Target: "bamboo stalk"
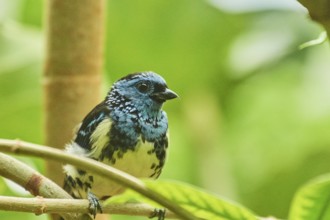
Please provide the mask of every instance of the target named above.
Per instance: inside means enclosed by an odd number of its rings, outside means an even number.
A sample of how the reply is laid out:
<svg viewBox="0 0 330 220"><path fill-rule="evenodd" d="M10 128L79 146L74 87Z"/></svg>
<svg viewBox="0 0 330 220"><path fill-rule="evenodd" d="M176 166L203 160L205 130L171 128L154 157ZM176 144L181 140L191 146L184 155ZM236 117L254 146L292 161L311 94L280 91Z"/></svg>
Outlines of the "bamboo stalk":
<svg viewBox="0 0 330 220"><path fill-rule="evenodd" d="M58 148L63 148L65 144L69 142L72 137L72 133L73 129L83 118L100 100L100 87L103 57L104 15L104 0L48 0L46 4L46 54L44 74L43 78L44 94L44 103L45 113L44 117L45 137L45 143L50 146ZM62 185L63 179L62 167L57 163L50 161L46 163L46 171L48 176L59 185Z"/></svg>
<svg viewBox="0 0 330 220"><path fill-rule="evenodd" d="M61 148L72 139L73 129L83 118L100 100L100 87L102 67L104 24L104 0L72 0L68 1L60 0L48 0L46 6L46 56L43 83L44 87L45 125L45 145ZM47 175L58 184L61 185L63 180L62 169L58 163L47 162Z"/></svg>

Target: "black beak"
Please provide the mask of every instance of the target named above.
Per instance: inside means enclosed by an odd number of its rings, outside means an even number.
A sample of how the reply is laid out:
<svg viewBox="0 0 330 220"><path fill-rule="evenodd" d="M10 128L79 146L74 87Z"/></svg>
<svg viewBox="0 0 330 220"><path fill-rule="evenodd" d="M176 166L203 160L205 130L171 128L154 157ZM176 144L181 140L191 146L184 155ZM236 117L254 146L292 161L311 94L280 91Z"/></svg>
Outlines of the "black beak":
<svg viewBox="0 0 330 220"><path fill-rule="evenodd" d="M166 101L167 100L173 99L178 97L178 95L174 92L171 90L167 88L166 87L165 91L155 93L151 95L151 98L158 102L162 103Z"/></svg>

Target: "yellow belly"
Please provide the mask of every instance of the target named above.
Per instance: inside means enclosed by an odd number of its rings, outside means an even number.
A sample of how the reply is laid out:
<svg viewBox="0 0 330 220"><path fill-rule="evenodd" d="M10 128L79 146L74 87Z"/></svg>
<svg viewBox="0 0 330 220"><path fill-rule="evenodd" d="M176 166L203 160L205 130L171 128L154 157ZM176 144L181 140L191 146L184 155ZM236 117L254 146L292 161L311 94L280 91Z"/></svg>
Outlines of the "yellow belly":
<svg viewBox="0 0 330 220"><path fill-rule="evenodd" d="M145 178L150 177L156 172L155 169L159 164L159 160L157 159L156 154L152 151L154 147L153 143L139 141L134 151L130 150L127 151L123 154L119 156L117 152L114 153L115 163L113 164L109 161L102 161L109 165L132 175L139 178ZM100 198L107 196L112 196L121 193L124 189L123 187L113 182L98 176L94 176L94 180L92 190L93 193ZM153 175L156 177L159 175Z"/></svg>
<svg viewBox="0 0 330 220"><path fill-rule="evenodd" d="M114 152L111 159L105 158L102 162L107 164L132 175L139 178L157 178L161 171L160 163L154 151L154 144L143 140L142 141L141 136L138 140L137 145L134 149L134 151L129 149L124 153L121 151ZM64 168L66 173L73 177L73 179L80 178L82 182L88 182L92 185L91 190L98 198L102 198L106 196L112 196L121 193L124 189L123 187L113 182L94 174L88 173L82 176L80 176L76 168L70 165L66 165ZM74 154L84 156L96 158L100 158L104 147L109 143L110 139L108 132L110 129L112 124L110 119L104 119L97 127L91 136L91 151L86 152L78 146L72 145L68 146L67 151ZM85 189L77 188L75 193L76 197L82 198L86 198L86 194ZM89 176L93 176L93 181L89 182Z"/></svg>

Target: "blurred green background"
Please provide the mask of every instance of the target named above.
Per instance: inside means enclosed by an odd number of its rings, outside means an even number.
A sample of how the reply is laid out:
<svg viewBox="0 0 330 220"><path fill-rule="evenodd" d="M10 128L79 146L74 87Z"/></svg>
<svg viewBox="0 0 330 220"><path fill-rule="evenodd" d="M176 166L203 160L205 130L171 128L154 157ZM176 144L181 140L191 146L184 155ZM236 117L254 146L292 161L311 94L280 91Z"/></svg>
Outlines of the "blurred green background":
<svg viewBox="0 0 330 220"><path fill-rule="evenodd" d="M257 0L159 0L143 0L139 1L123 0L108 0L107 5L107 28L104 76L104 95L113 81L128 73L145 70L152 70L159 73L167 80L169 87L180 95L180 99L165 104L170 122L171 141L169 158L161 178L184 181L201 187L242 204L261 216L286 217L294 192L309 179L329 171L330 149L330 73L330 49L327 43L299 50L298 45L317 38L324 29L308 18L307 11L294 0L271 1ZM44 53L43 0L0 0L0 138L18 138L37 143L43 143L42 122L42 76ZM19 190L7 181L0 179L0 195L28 195L24 190ZM46 219L46 215L38 216L22 213L0 212L1 219ZM21 157L20 158L43 173L43 161ZM112 219L137 219L141 218L115 217Z"/></svg>

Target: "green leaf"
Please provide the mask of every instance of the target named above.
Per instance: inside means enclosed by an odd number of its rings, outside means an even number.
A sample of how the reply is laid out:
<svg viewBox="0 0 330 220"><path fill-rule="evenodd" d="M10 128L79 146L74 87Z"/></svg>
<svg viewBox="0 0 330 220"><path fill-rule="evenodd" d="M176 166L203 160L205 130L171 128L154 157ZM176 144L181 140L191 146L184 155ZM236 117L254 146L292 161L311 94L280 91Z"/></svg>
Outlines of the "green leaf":
<svg viewBox="0 0 330 220"><path fill-rule="evenodd" d="M289 218L289 220L330 220L330 174L319 177L301 188L296 194L291 207Z"/></svg>
<svg viewBox="0 0 330 220"><path fill-rule="evenodd" d="M256 220L257 218L252 212L242 206L216 196L194 186L185 183L173 181L145 181L145 182L149 188L161 194L170 200L174 203L184 208L189 211L193 214L200 218L204 219L225 220ZM127 191L127 192L120 196L114 197L109 200L110 203L114 203L132 201L136 201L148 203L150 204L150 200L145 199L140 195L131 191ZM150 205L155 205L154 203Z"/></svg>

